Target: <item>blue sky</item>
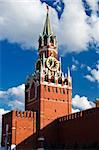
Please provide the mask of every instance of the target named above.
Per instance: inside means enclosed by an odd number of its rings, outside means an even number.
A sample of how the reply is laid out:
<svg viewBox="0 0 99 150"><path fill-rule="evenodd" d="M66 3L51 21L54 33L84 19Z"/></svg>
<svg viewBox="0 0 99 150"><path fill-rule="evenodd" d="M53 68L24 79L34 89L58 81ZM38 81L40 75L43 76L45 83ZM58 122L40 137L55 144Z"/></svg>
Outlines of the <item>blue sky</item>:
<svg viewBox="0 0 99 150"><path fill-rule="evenodd" d="M96 98L99 97L99 37L99 14L98 10L99 4L97 0L93 1L87 0L78 1L78 0L71 1L65 0L40 0L35 1L26 0L19 3L17 0L13 3L9 0L6 3L5 0L2 2L0 2L2 10L0 22L1 27L0 32L0 77L0 108L7 110L14 109L15 107L15 102L18 102L18 109L22 108L24 100L24 89L23 85L25 82L28 75L34 72L35 64L38 55L37 51L38 47L38 40L40 32L42 32L46 14L46 2L50 7L50 15L52 26L53 31L57 37L59 45L58 50L59 50L59 54L62 58L62 68L63 72L67 72L68 65L71 69L71 73L73 80L73 99L77 94L80 100L83 97L90 101L95 101ZM21 95L15 92L16 90L21 88ZM13 88L15 89L13 93Z"/></svg>

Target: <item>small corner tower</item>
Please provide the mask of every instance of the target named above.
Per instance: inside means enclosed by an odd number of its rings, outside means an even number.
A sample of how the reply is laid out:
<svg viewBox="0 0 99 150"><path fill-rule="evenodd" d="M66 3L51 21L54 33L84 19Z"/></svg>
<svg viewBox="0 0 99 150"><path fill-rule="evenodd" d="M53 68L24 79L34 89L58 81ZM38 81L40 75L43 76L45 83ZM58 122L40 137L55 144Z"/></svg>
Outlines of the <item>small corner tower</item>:
<svg viewBox="0 0 99 150"><path fill-rule="evenodd" d="M45 22L43 32L39 37L39 49L38 47L39 57L35 66L35 71L33 75L29 76L25 85L25 109L28 110L36 111L37 113L37 120L38 128L41 129L52 122L53 121L57 118L66 115L70 114L72 110L72 80L71 78L69 68L68 70L68 74L66 77L63 73L61 69L61 60L58 59L57 42L56 37L53 33L51 29L51 27L49 15L49 9L47 6L47 13Z"/></svg>

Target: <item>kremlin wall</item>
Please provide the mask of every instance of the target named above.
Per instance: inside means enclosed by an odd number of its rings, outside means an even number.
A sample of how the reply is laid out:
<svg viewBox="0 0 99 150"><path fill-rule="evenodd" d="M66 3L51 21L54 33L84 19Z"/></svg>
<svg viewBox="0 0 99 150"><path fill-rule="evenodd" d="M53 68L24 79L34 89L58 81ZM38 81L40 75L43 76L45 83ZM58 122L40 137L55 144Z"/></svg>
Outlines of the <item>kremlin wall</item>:
<svg viewBox="0 0 99 150"><path fill-rule="evenodd" d="M89 148L98 149L99 147L99 105L97 105L97 107L79 112L58 118L48 125L41 130L42 134L42 135L45 139L45 141L43 144L44 147L49 147L49 149L54 149L54 148L58 149L62 149L66 148L70 149L71 148ZM32 150L36 148L36 146L41 146L41 144L37 143L36 142L36 113L30 112L32 111L19 112L14 110L10 112L5 115L3 115L3 120L2 118L3 123L2 138L2 146L5 146L6 128L6 124L10 125L9 126L8 133L8 146L12 145L17 145L17 149L22 150L20 149Z"/></svg>
<svg viewBox="0 0 99 150"><path fill-rule="evenodd" d="M25 112L14 110L2 116L2 138L1 145L7 150L35 150L40 148L44 148L46 150L52 150L57 149L55 150L78 149L99 149L99 100L96 101L96 107L75 113L72 113L72 79L69 68L67 73L63 74L61 67L61 60L58 55L58 46L56 36L52 33L49 15L49 10L47 6L47 14L44 26L43 33L39 37L39 44L38 51L39 55L37 60L35 64L35 69L33 74L29 75L26 81L25 86Z"/></svg>

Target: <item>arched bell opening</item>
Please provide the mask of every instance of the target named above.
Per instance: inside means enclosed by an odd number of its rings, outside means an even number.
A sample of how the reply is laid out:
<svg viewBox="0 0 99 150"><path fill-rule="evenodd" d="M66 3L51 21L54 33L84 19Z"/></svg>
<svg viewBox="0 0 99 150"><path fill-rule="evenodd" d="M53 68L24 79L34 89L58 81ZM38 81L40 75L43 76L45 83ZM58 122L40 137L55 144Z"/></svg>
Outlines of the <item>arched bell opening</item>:
<svg viewBox="0 0 99 150"><path fill-rule="evenodd" d="M48 75L46 75L44 80L47 82L48 82L49 78L48 79Z"/></svg>
<svg viewBox="0 0 99 150"><path fill-rule="evenodd" d="M51 36L50 39L50 43L53 44L54 44L54 36Z"/></svg>
<svg viewBox="0 0 99 150"><path fill-rule="evenodd" d="M55 83L55 79L54 76L52 76L50 81L53 83Z"/></svg>
<svg viewBox="0 0 99 150"><path fill-rule="evenodd" d="M40 35L39 42L39 49L41 47L43 43L42 44L42 40L43 40L41 36Z"/></svg>
<svg viewBox="0 0 99 150"><path fill-rule="evenodd" d="M68 79L66 77L66 80L65 78L63 83L66 85L68 85Z"/></svg>
<svg viewBox="0 0 99 150"><path fill-rule="evenodd" d="M48 40L48 38L46 34L44 37L44 45L47 46Z"/></svg>
<svg viewBox="0 0 99 150"><path fill-rule="evenodd" d="M61 84L62 84L62 80L61 76L58 80L58 83Z"/></svg>

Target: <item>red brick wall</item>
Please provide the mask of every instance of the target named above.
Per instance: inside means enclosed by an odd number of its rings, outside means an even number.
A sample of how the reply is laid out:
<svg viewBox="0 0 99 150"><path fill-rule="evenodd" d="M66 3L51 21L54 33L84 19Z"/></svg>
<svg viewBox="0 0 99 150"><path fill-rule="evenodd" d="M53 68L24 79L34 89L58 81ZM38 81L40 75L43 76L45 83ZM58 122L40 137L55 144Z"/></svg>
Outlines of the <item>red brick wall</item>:
<svg viewBox="0 0 99 150"><path fill-rule="evenodd" d="M51 147L49 146L55 145L57 143L58 133L57 128L58 130L57 126L58 128L57 120L55 120L49 124L41 130L41 134L43 138L44 136L44 146L50 149Z"/></svg>
<svg viewBox="0 0 99 150"><path fill-rule="evenodd" d="M41 130L41 133L42 135L45 139L45 148L54 149L54 148L58 149L71 148L71 149L78 145L79 149L81 146L81 148L85 146L89 147L94 149L95 147L93 146L97 146L98 143L98 149L99 147L99 108L92 108L94 109L90 109L76 113L72 114L62 117L59 118L52 122Z"/></svg>
<svg viewBox="0 0 99 150"><path fill-rule="evenodd" d="M24 141L28 139L29 137L33 136L34 133L35 135L36 129L36 113L34 112L35 113L28 111L27 113L26 111L24 112L13 111L4 115L3 116L3 135L5 132L5 127L7 123L9 126L9 131L11 131L10 138L11 144L20 145L22 144L20 143L23 143L27 145L27 143L24 142ZM2 146L4 146L5 140L4 142L4 137L2 140ZM33 146L33 142L29 143L29 146L30 144L32 148ZM33 137L32 138L33 140ZM26 141L27 142L29 141Z"/></svg>
<svg viewBox="0 0 99 150"><path fill-rule="evenodd" d="M80 146L85 144L89 144L89 145L96 142L99 144L99 108L94 108L92 109L86 110L84 111L69 115L70 116L60 118L59 120L59 124L58 131L59 131L58 138L59 136L58 140L60 145L64 145L68 144L72 145L76 143L76 144L80 145Z"/></svg>
<svg viewBox="0 0 99 150"><path fill-rule="evenodd" d="M71 90L68 90L68 93L66 88L65 88L54 87L45 85L41 85L41 89L40 102L40 127L41 129L53 121L57 118L61 117L62 116L67 115L71 113L72 105L71 100L72 102L72 97L71 92L72 94ZM56 93L56 88L57 88L57 92ZM64 93L63 91L64 89Z"/></svg>

